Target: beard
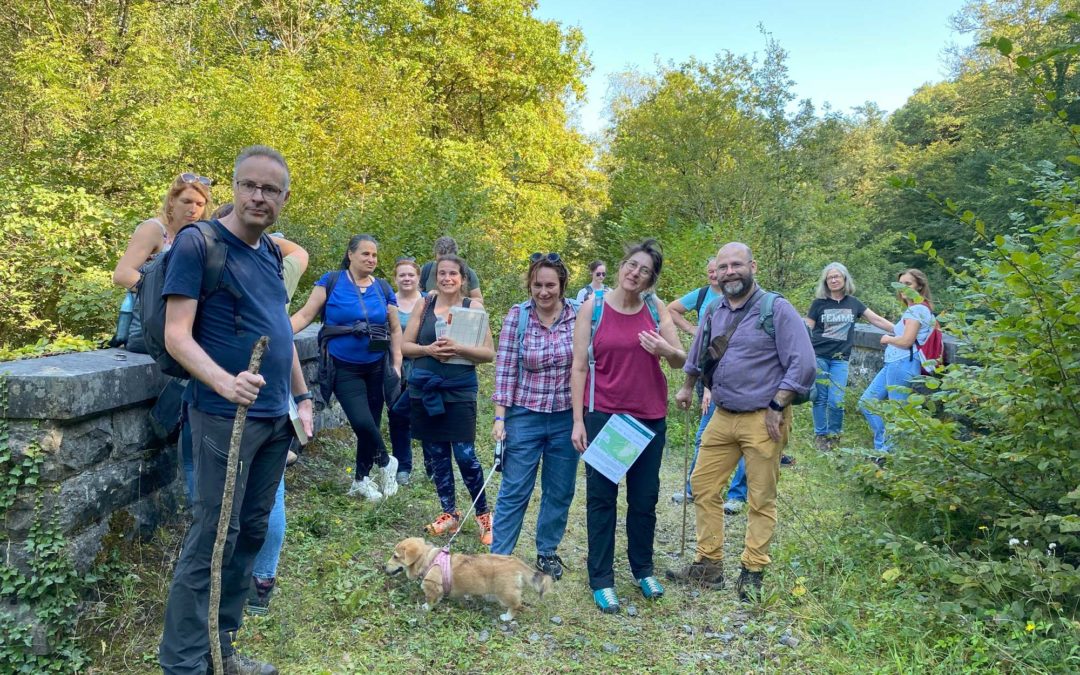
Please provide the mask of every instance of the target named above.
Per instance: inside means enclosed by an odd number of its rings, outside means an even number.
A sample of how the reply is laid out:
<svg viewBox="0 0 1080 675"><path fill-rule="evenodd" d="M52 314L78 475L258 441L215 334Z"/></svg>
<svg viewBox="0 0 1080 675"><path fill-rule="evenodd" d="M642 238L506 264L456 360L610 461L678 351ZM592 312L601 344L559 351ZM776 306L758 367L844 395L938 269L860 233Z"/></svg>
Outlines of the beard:
<svg viewBox="0 0 1080 675"><path fill-rule="evenodd" d="M741 278L736 280L721 283L721 288L725 296L732 298L740 298L752 287L753 281L752 279Z"/></svg>

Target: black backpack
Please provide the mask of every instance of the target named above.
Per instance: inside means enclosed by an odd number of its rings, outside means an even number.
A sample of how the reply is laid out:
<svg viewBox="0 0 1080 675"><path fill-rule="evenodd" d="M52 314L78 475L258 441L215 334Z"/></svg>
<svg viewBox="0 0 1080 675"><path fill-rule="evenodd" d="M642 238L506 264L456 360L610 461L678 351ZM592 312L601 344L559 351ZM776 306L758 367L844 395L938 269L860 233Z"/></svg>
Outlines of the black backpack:
<svg viewBox="0 0 1080 675"><path fill-rule="evenodd" d="M173 248L153 260L144 272L139 289L139 311L147 354L154 358L163 374L188 380L191 375L166 351L165 342L166 299L162 295L166 274ZM222 225L209 221L199 221L183 227L180 232L193 226L200 231L205 241L206 255L199 299L200 306L211 295L220 290L227 290L237 302L242 296L233 286L223 283L224 272L227 260L227 246L219 229ZM265 232L260 238L261 245L268 246L277 261L279 273L283 272L283 260L279 248ZM242 329L242 318L239 312L234 312L237 333ZM195 323L199 318L197 313Z"/></svg>

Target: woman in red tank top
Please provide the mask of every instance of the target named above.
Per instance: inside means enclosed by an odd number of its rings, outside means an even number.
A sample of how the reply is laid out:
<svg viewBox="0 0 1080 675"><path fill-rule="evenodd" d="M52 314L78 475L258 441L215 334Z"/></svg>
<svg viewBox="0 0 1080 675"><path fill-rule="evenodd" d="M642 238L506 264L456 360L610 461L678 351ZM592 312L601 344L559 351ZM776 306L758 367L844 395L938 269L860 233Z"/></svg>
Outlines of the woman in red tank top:
<svg viewBox="0 0 1080 675"><path fill-rule="evenodd" d="M660 365L661 357L673 368L681 368L686 357L665 304L651 295L664 261L657 241L648 239L630 248L618 267L617 285L610 292L593 295L579 310L575 331L571 389L574 423L571 441L582 453L614 414L629 414L656 434L626 473L627 510L626 519L629 567L645 599L658 599L664 590L654 575L653 550L659 482L659 471L666 434L667 382ZM605 614L619 611L613 568L618 485L586 463L588 554L589 579L596 605ZM603 303L594 335L591 330L596 302ZM589 362L590 342L595 363L591 369Z"/></svg>

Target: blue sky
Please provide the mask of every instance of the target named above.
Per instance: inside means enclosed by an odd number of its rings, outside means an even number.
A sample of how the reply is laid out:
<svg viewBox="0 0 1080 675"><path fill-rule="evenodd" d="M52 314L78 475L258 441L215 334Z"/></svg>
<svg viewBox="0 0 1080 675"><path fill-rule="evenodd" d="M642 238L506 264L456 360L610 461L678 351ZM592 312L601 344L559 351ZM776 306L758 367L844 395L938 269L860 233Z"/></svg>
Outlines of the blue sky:
<svg viewBox="0 0 1080 675"><path fill-rule="evenodd" d="M582 28L594 68L587 82L589 99L579 112L581 129L592 134L604 126L604 100L610 75L633 66L646 73L656 72L655 62L680 62L691 56L710 62L715 54L727 50L737 54L762 53L765 40L756 27L761 23L789 54L788 65L799 98L811 98L819 110L826 100L842 112L870 100L889 112L900 107L918 85L945 79L943 52L951 43L970 44L972 37L953 33L948 21L965 3L961 0L908 0L900 2L873 0L759 0L755 2L746 0L539 0L538 17Z"/></svg>

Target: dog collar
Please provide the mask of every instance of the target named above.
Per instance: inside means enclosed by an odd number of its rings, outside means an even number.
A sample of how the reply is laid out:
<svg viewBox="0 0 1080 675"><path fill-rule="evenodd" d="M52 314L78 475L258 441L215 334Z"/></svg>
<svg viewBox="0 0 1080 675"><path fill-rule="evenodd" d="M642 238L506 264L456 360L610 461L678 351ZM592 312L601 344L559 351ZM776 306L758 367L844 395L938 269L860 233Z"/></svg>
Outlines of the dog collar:
<svg viewBox="0 0 1080 675"><path fill-rule="evenodd" d="M450 594L452 583L452 574L450 553L448 547L443 547L425 570L423 575L421 575L421 579L425 578L430 570L437 565L441 568L442 574L442 593L444 597Z"/></svg>

